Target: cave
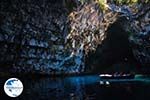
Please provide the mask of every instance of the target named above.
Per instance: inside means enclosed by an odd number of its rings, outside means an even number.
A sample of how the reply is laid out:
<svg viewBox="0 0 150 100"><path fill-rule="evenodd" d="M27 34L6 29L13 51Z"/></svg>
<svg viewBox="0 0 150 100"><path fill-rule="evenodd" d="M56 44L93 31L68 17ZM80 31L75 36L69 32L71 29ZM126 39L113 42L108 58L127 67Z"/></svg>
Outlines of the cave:
<svg viewBox="0 0 150 100"><path fill-rule="evenodd" d="M150 29L150 11L149 0L74 0L0 0L0 76L0 100L76 100L104 100L108 99L121 100L142 100L150 97Z"/></svg>
<svg viewBox="0 0 150 100"><path fill-rule="evenodd" d="M49 73L53 72L64 73L105 72L110 72L116 69L118 70L120 69L124 70L129 71L129 69L135 69L142 65L138 64L142 62L145 67L144 60L149 67L149 49L138 46L131 46L129 39L130 34L128 32L126 26L130 26L131 22L125 17L120 17L114 22L108 27L107 31L104 30L104 27L101 27L101 20L103 20L102 15L103 15L101 9L99 9L99 5L94 2L88 5L88 3L82 6L79 6L77 1L64 0L40 1L35 2L30 0L21 2L18 0L14 1L16 2L1 0L0 19L0 52L0 66L0 70L4 71L5 70L12 69L12 72L26 72ZM102 30L105 38L102 42L100 37L99 41L103 43L101 43L97 46L98 43L94 41L94 35L100 36L102 34L100 32L96 33L98 30ZM79 50L80 51L81 44L83 43L85 52L78 54L71 58L70 55L75 52ZM144 50L139 54L145 53L146 57L143 57L135 53L137 55L133 55L133 49L137 51L139 48ZM73 33L69 30L74 29L74 28L74 24L77 29ZM75 40L76 42L76 49L72 45ZM71 13L75 19L69 20L71 17ZM68 34L72 39L66 39ZM143 44L149 45L149 40ZM93 47L97 51L90 51ZM137 62L142 58L144 59L140 62ZM74 36L74 34L78 33L78 36ZM139 40L144 38L143 37L139 37ZM86 26L87 21L90 24ZM112 15L115 15L112 11ZM68 23L70 21L73 23ZM134 39L136 42L136 37ZM90 43L92 47L89 46ZM85 55L87 57L84 59ZM92 9L94 10L87 10Z"/></svg>
<svg viewBox="0 0 150 100"><path fill-rule="evenodd" d="M138 64L136 60L135 60L133 55L131 46L129 40L129 34L126 30L125 26L128 25L128 20L125 18L123 17L119 17L114 23L109 26L106 32L106 37L101 44L97 47L95 52L90 52L86 59L87 70L89 69L91 70L92 68L93 72L104 73L110 73L118 71L125 72L130 72L131 70L135 70L135 66L139 65Z"/></svg>

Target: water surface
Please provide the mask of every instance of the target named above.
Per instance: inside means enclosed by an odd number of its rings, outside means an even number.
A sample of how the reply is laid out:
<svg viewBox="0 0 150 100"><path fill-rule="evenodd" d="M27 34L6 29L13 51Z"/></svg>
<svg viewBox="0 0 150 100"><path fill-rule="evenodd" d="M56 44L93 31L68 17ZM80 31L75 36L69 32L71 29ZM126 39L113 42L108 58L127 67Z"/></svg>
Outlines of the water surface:
<svg viewBox="0 0 150 100"><path fill-rule="evenodd" d="M138 100L150 100L150 78L148 77L143 78L139 77L137 77L134 79L129 79L113 80L115 79L108 80L104 80L100 79L98 75L88 75L86 76L81 76L61 77L53 78L49 77L39 78L20 78L24 85L24 90L22 94L17 98L14 99L17 100L104 100L108 99L119 100L131 100L129 99ZM101 81L106 82L104 81L109 81L110 84L108 85L101 85L100 82ZM12 98L8 98L5 94L6 93L1 93L2 97L9 99L13 99ZM5 79L1 79L1 82L5 81Z"/></svg>

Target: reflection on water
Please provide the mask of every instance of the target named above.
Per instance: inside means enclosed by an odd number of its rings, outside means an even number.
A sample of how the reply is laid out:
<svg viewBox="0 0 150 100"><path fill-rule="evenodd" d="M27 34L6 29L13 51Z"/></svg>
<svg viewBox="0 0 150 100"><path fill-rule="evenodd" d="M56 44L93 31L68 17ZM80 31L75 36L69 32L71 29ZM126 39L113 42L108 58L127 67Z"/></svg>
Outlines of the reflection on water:
<svg viewBox="0 0 150 100"><path fill-rule="evenodd" d="M33 99L35 99L39 98L45 100L43 99L62 100L79 100L84 97L86 93L85 89L85 85L95 84L99 81L99 77L97 76L83 76L85 77L77 76L79 77L74 77L58 78L47 78L34 80L30 80L30 82L28 82L25 80L24 84L26 84L27 85L26 90L24 94L25 96L26 94L26 99L29 98L33 97ZM35 96L32 96L33 95Z"/></svg>
<svg viewBox="0 0 150 100"><path fill-rule="evenodd" d="M150 79L146 78L144 81L144 79L124 80L110 80L110 85L100 85L100 81L104 81L97 76L99 75L95 75L91 76L79 76L75 77L55 78L50 78L46 77L46 78L35 79L27 78L21 79L24 85L24 90L22 94L22 95L15 99L22 100L104 100L108 99L119 100L125 100L129 99L140 100L146 100L146 98L149 98L148 100L150 100L150 83Z"/></svg>

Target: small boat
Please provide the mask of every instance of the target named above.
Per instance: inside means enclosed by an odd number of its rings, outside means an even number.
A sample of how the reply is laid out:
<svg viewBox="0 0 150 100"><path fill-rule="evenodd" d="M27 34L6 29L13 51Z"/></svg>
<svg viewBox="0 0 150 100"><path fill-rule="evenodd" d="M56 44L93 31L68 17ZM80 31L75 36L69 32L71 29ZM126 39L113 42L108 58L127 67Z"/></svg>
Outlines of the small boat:
<svg viewBox="0 0 150 100"><path fill-rule="evenodd" d="M101 79L132 79L136 76L133 74L101 74L99 75Z"/></svg>

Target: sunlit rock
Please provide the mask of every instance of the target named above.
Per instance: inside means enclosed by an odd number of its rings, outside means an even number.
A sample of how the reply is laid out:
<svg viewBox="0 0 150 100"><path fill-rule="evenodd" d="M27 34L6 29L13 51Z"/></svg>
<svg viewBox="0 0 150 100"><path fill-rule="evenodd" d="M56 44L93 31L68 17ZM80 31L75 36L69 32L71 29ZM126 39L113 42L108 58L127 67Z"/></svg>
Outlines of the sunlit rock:
<svg viewBox="0 0 150 100"><path fill-rule="evenodd" d="M8 2L4 0L1 0L0 7L0 47L0 66L4 66L5 68L12 69L12 72L22 72L29 73L27 72L47 74L76 73L86 72L88 68L88 65L93 64L91 69L95 67L95 63L102 62L105 60L106 63L113 63L110 61L118 58L116 57L117 53L121 59L125 59L127 62L128 58L125 56L128 49L128 47L123 47L125 41L125 46L128 41L127 38L129 37L130 42L132 46L133 53L135 57L143 66L148 65L150 61L149 58L149 32L150 28L149 23L149 6L147 5L143 7L142 4L134 4L133 6L123 5L116 4L111 1L105 0L104 6L108 8L104 12L97 0L74 0L70 2L70 0L57 0L43 1L29 0L20 2L17 0ZM126 20L119 23L120 26L124 28L123 30L119 31L121 34L117 34L120 38L114 39L115 35L110 35L108 31L111 25L115 25L115 22L120 18L125 18ZM110 49L108 50L106 44L104 43L107 39L118 40L117 42L110 42ZM98 52L96 56L90 56L90 52ZM111 57L113 53L109 53L109 51L115 51L116 55L114 55L115 58ZM122 48L112 49L117 45ZM87 60L86 58L87 56L94 61ZM129 31L131 33L130 35L125 33ZM101 48L104 47L103 51ZM114 33L116 36L116 31ZM110 58L108 60L105 58ZM140 8L144 8L143 10ZM116 28L116 30L120 30ZM100 46L100 48L97 47Z"/></svg>

